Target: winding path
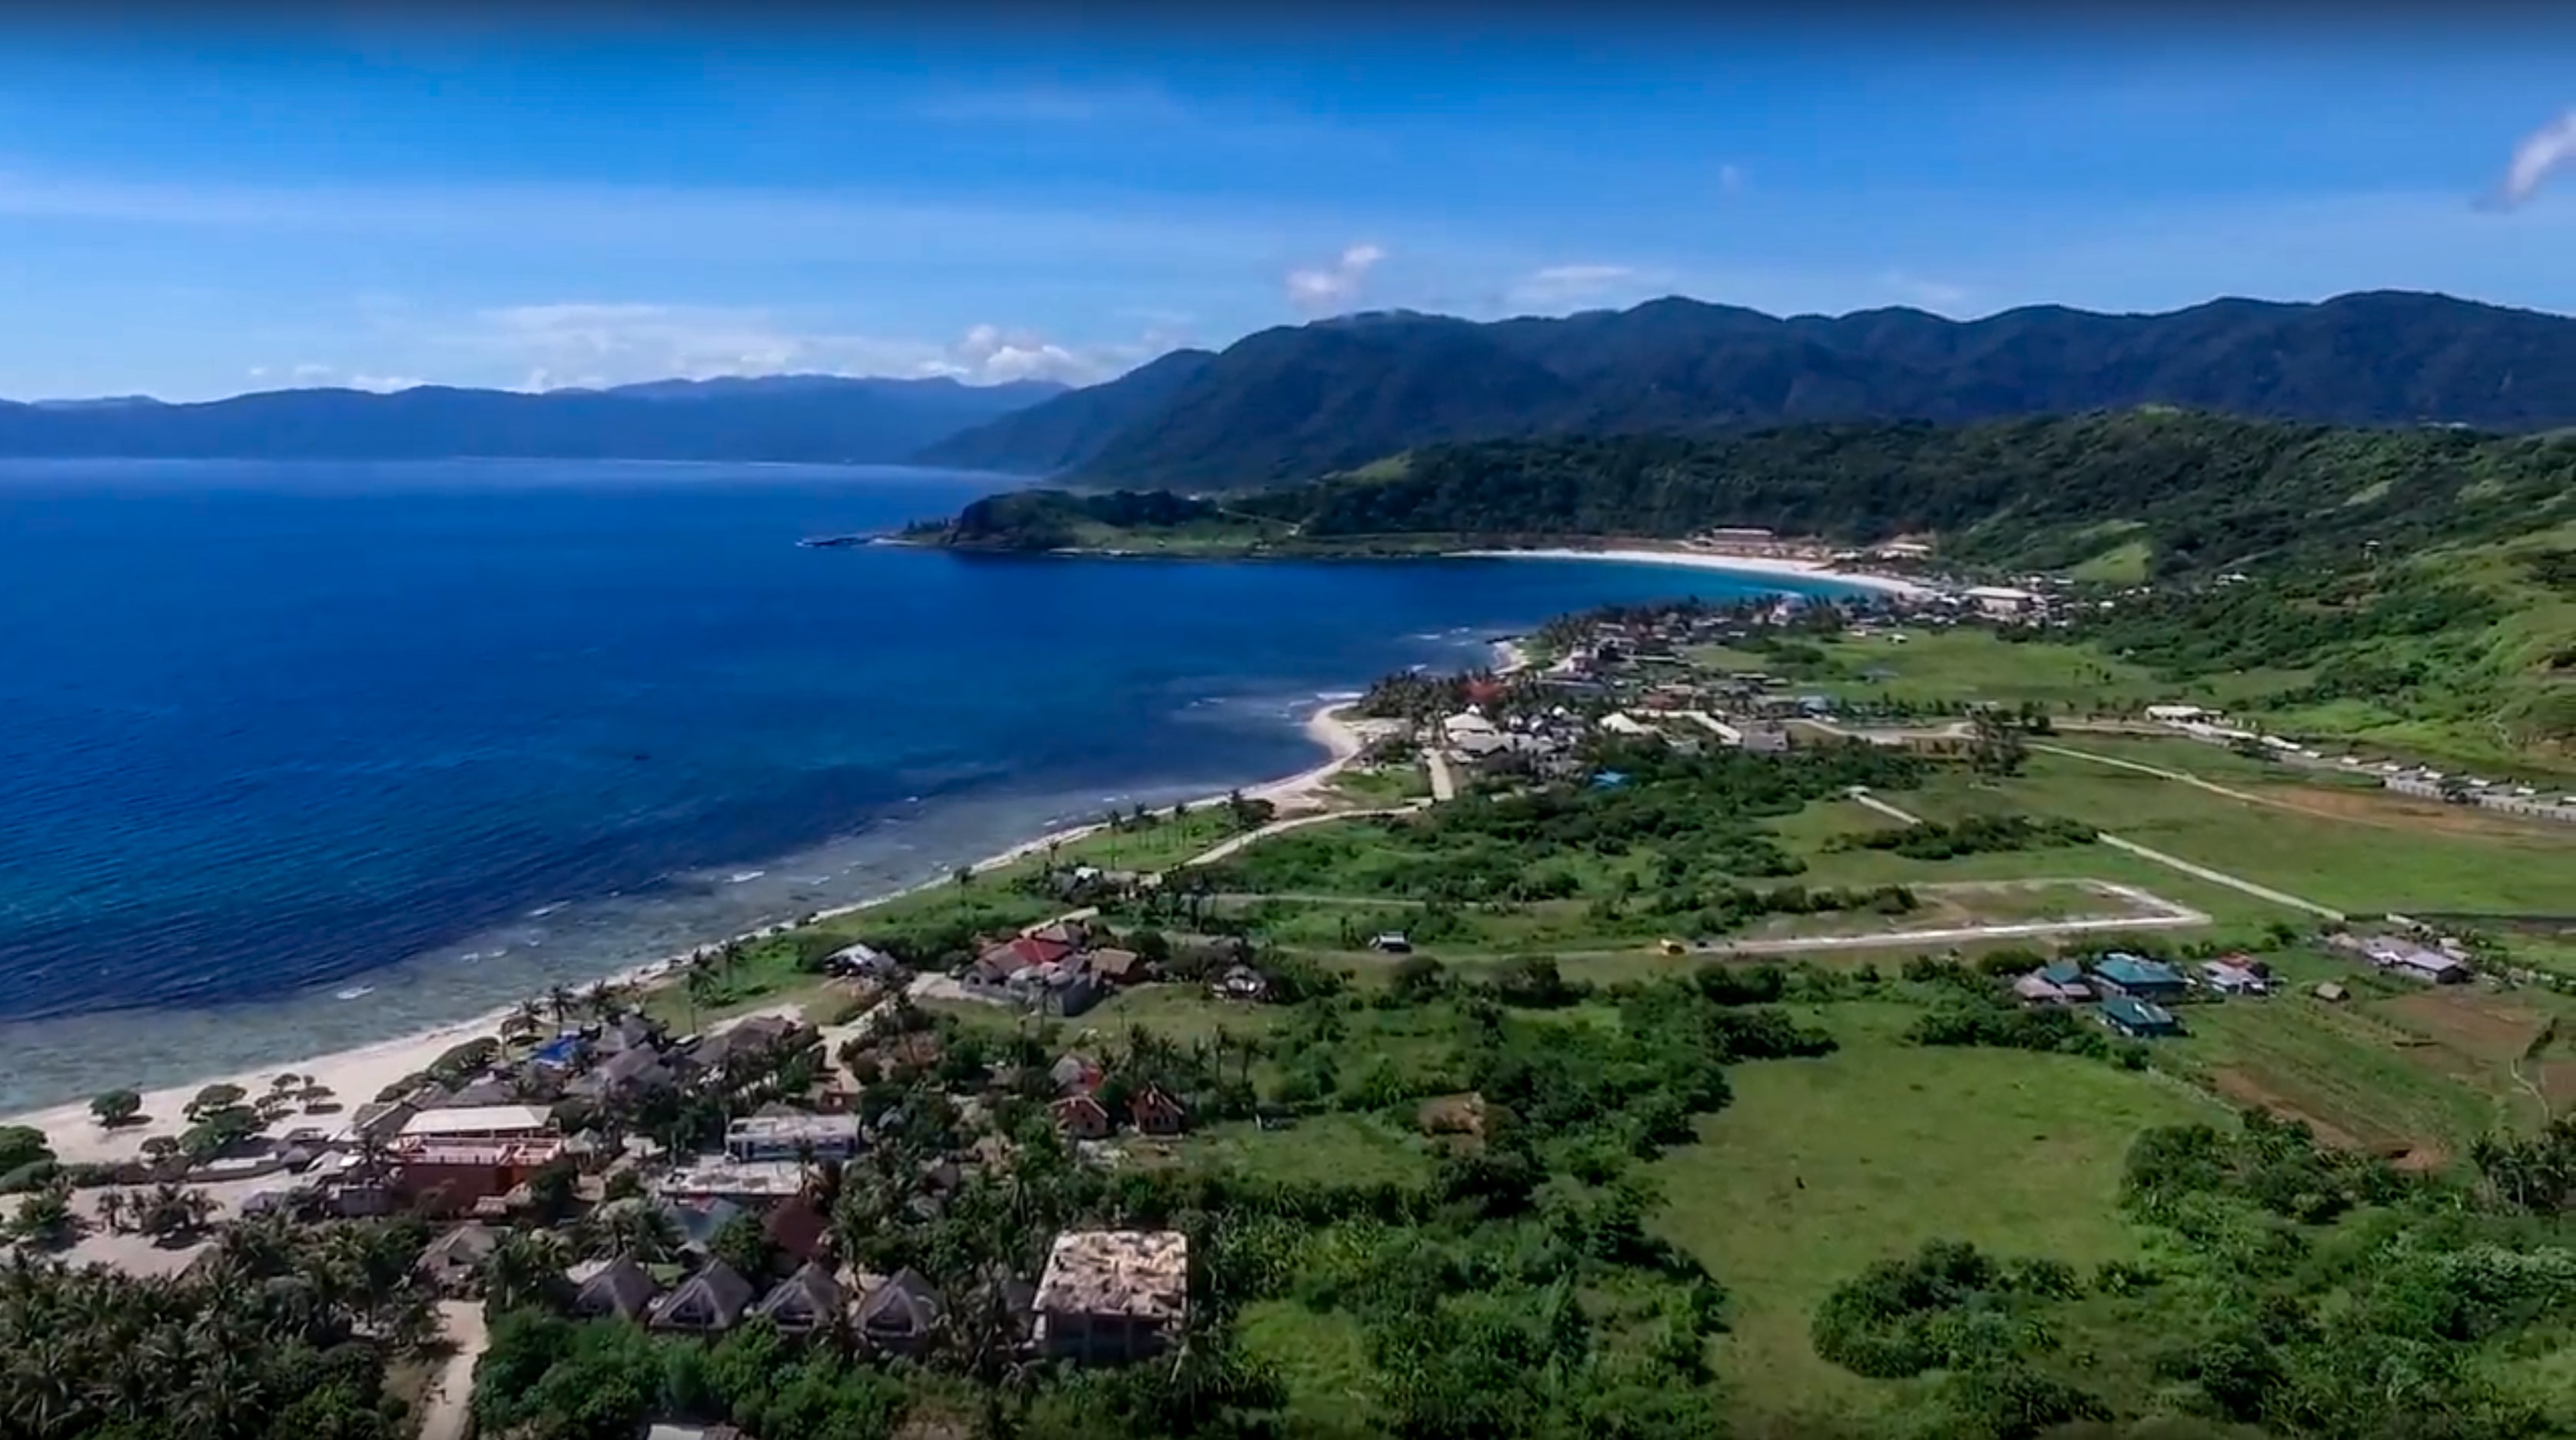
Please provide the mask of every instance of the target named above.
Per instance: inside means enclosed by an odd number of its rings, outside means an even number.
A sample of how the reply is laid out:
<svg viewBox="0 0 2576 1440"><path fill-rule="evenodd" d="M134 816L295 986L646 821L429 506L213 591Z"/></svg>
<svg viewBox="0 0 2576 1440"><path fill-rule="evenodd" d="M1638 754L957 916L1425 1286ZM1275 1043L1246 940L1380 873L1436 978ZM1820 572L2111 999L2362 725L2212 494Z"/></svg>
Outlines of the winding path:
<svg viewBox="0 0 2576 1440"><path fill-rule="evenodd" d="M466 1301L441 1301L438 1307L444 1336L454 1348L424 1397L424 1416L418 1440L466 1440L470 1430L470 1408L474 1370L489 1341L481 1303Z"/></svg>

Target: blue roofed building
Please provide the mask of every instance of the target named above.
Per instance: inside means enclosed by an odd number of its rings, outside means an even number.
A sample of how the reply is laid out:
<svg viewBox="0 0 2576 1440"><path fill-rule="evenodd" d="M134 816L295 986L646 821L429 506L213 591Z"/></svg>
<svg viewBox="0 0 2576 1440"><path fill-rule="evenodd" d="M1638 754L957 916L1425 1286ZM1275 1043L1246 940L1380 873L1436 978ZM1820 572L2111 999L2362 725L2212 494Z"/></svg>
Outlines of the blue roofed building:
<svg viewBox="0 0 2576 1440"><path fill-rule="evenodd" d="M2179 998L2189 992L2189 982L2181 972L2166 963L2116 951L2096 963L2092 973L2097 986L2107 992L2160 1003Z"/></svg>
<svg viewBox="0 0 2576 1440"><path fill-rule="evenodd" d="M2099 1008L2100 1018L2112 1029L2129 1038L2154 1038L2181 1035L2182 1027L2177 1017L2160 1005L2125 995L2113 995L2103 1000Z"/></svg>

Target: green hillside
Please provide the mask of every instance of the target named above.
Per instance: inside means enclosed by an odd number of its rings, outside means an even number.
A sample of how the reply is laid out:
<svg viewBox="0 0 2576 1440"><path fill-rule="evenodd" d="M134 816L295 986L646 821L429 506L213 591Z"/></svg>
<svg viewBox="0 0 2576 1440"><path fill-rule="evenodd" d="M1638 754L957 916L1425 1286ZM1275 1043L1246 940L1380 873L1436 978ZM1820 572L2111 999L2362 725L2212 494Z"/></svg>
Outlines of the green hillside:
<svg viewBox="0 0 2576 1440"><path fill-rule="evenodd" d="M1213 500L1030 492L973 506L950 531L954 542L984 548L1100 548L1334 554L1593 537L1676 538L1713 526L1754 526L1860 544L1901 534L1935 534L1946 565L1996 574L2053 571L2124 594L2079 622L2079 636L2173 678L2250 674L2269 678L2258 707L2318 732L2374 736L2459 760L2536 759L2555 767L2576 757L2576 438L2492 436L2445 428L2370 430L2253 421L2162 408L1953 428L1906 422L1800 426L1710 437L1636 436L1424 446L1314 483Z"/></svg>

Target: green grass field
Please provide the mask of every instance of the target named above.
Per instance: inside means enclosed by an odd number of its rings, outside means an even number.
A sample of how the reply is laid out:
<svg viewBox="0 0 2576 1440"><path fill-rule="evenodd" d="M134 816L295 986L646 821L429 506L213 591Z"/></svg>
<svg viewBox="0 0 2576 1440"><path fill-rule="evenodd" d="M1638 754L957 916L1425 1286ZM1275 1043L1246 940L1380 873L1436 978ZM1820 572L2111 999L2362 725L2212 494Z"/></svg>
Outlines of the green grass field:
<svg viewBox="0 0 2576 1440"><path fill-rule="evenodd" d="M1187 1163L1223 1168L1264 1179L1359 1184L1382 1182L1412 1184L1428 1179L1432 1162L1424 1141L1412 1131L1372 1115L1329 1113L1305 1117L1285 1130L1262 1131L1250 1122L1226 1122L1192 1134L1175 1152Z"/></svg>
<svg viewBox="0 0 2576 1440"><path fill-rule="evenodd" d="M2223 1118L2223 1111L2181 1086L2091 1060L2015 1052L1918 1048L1896 1038L1913 1011L1908 1005L1855 1003L1816 1009L1802 1016L1833 1031L1844 1048L1821 1059L1765 1062L1730 1068L1733 1104L1701 1123L1699 1140L1653 1166L1664 1200L1655 1228L1704 1262L1731 1292L1731 1334L1717 1342L1715 1360L1753 1413L1778 1419L1866 1417L1907 1388L1858 1378L1815 1357L1808 1339L1808 1318L1826 1293L1873 1261L1907 1255L1928 1238L1958 1238L2006 1255L2052 1255L2080 1265L2139 1255L2142 1239L2117 1210L2117 1182L2125 1149L2139 1130L2154 1125Z"/></svg>
<svg viewBox="0 0 2576 1440"><path fill-rule="evenodd" d="M2265 793L2281 803L2253 804L2174 781L2066 757L2037 754L2021 777L1982 784L1954 771L1921 791L1886 797L1929 819L1950 819L1966 813L2016 810L2079 820L2140 844L2350 913L2368 915L2424 909L2532 913L2567 907L2576 890L2576 843L2537 822L2438 831L2411 809L2381 808L2378 797L2290 784Z"/></svg>

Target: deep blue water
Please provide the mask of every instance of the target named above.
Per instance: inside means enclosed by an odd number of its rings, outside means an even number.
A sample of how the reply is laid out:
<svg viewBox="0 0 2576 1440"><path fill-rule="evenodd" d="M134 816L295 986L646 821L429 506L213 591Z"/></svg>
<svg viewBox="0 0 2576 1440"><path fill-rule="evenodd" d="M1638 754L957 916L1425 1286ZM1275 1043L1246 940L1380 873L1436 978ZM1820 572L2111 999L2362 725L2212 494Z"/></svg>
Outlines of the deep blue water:
<svg viewBox="0 0 2576 1440"><path fill-rule="evenodd" d="M152 1015L192 1018L168 1063L194 1060L219 1013L237 1044L291 1054L470 1012L554 978L606 971L753 922L886 890L1115 800L1201 793L1298 769L1316 757L1295 723L1318 698L1411 664L1458 664L1489 636L1604 600L1738 593L1725 578L1649 567L1469 560L1295 565L975 558L888 548L803 551L796 539L943 513L1001 482L941 472L507 462L358 466L124 462L0 466L0 1039L16 1050L39 1036L127 1045Z"/></svg>

